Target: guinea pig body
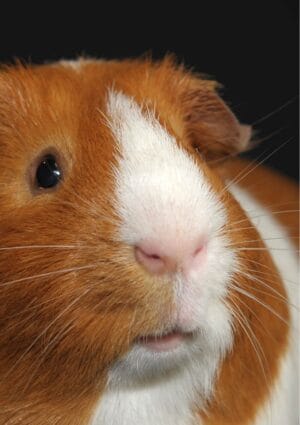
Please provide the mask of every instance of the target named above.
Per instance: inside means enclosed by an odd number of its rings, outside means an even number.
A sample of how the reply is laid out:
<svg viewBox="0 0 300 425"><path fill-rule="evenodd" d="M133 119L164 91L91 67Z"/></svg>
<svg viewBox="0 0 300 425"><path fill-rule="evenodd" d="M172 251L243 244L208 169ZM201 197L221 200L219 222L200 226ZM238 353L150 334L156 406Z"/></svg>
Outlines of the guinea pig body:
<svg viewBox="0 0 300 425"><path fill-rule="evenodd" d="M297 255L291 237L297 229L297 189L284 178L264 169L233 158L248 146L250 129L240 124L215 92L215 83L194 76L167 59L159 63L144 60L63 62L47 66L7 68L0 75L0 233L0 317L1 337L0 360L0 424L125 425L247 425L293 425L297 419L297 363L294 304L297 298Z"/></svg>

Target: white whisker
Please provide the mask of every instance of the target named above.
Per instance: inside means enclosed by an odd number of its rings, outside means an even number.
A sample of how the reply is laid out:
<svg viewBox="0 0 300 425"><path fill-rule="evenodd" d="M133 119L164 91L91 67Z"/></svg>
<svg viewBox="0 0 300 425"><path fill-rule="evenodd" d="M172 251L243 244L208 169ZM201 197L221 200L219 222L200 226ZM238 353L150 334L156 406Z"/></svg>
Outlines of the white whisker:
<svg viewBox="0 0 300 425"><path fill-rule="evenodd" d="M266 359L265 354L258 340L250 326L245 316L237 304L232 300L231 301L235 308L236 309L240 311L238 312L235 310L231 311L236 320L237 320L252 346L257 358L261 368L266 384L266 386L268 382L265 369L264 364L261 358L261 354L267 366L267 364L268 364Z"/></svg>
<svg viewBox="0 0 300 425"><path fill-rule="evenodd" d="M294 97L285 102L284 104L275 109L271 112L258 119L252 123L252 126L254 126L261 123L267 119L273 116L282 110L295 101L298 97L299 96L294 96Z"/></svg>
<svg viewBox="0 0 300 425"><path fill-rule="evenodd" d="M286 240L286 237L284 236L280 236L282 237L276 237L264 238L248 240L242 240L236 243L232 243L227 245L228 247L237 246L246 243L251 243L263 241L280 240ZM294 236L289 236L290 239L299 239L299 237Z"/></svg>
<svg viewBox="0 0 300 425"><path fill-rule="evenodd" d="M49 249L75 249L81 247L80 245L21 245L20 246L16 246L0 247L0 251L20 250L27 249Z"/></svg>
<svg viewBox="0 0 300 425"><path fill-rule="evenodd" d="M31 280L41 278L58 275L60 274L69 273L76 271L93 268L97 267L97 264L91 264L91 265L68 268L60 270L57 270L49 272L39 274L17 279L11 281L3 282L0 283L0 287L7 286L17 283Z"/></svg>
<svg viewBox="0 0 300 425"><path fill-rule="evenodd" d="M243 248L236 248L237 251L281 251L292 252L296 253L300 251L292 248L291 249L287 248L269 247L249 247L250 248L245 247Z"/></svg>
<svg viewBox="0 0 300 425"><path fill-rule="evenodd" d="M249 285L245 285L243 282L243 286L247 286L248 288L269 296L290 306L298 310L298 307L290 302L289 302L288 298L284 296L281 294L271 286L266 283L260 279L247 273L240 271L241 275L242 274L250 280L254 282L256 282L270 290L274 294L270 294L270 293Z"/></svg>
<svg viewBox="0 0 300 425"><path fill-rule="evenodd" d="M256 169L261 165L268 159L282 148L294 138L290 136L290 138L275 149L262 160L258 162L255 162L258 160L252 162L241 172L231 181L226 185L222 192L222 193L227 190L234 184L236 184L241 181ZM249 165L254 165L248 172L247 170L249 169ZM259 159L262 155L261 153L257 159ZM264 151L263 154L265 153Z"/></svg>
<svg viewBox="0 0 300 425"><path fill-rule="evenodd" d="M265 213L267 214L262 214L254 216L248 216L248 217L241 220L230 223L230 227L235 226L240 223L251 220L263 217L269 217L270 212L271 213L275 215L282 214L294 213L298 213L300 210L298 209L290 209L292 210L270 211ZM247 214L247 211L246 212Z"/></svg>
<svg viewBox="0 0 300 425"><path fill-rule="evenodd" d="M286 320L272 308L268 305L264 303L259 299L247 291L231 283L230 286L231 288L242 295L243 295L251 299L259 304L269 311L275 316L282 321L288 326L290 326L290 323Z"/></svg>
<svg viewBox="0 0 300 425"><path fill-rule="evenodd" d="M265 272L256 269L252 269L248 267L247 267L247 270L251 272L257 273L260 275L269 277L274 276L276 276L276 273L270 267L269 270L271 271ZM300 285L296 282L292 281L285 278L283 278L284 283L288 282L294 285ZM266 279L266 281L270 283L274 283L275 282L268 280L270 279ZM250 275L249 275L249 276L253 277ZM249 261L248 259L247 261ZM243 274L243 271L242 272Z"/></svg>

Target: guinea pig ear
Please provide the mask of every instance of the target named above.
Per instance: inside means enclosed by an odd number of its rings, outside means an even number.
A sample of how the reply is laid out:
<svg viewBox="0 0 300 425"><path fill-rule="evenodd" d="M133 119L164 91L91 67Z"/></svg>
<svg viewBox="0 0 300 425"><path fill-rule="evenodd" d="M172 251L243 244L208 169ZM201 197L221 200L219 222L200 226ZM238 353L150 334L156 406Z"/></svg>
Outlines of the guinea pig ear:
<svg viewBox="0 0 300 425"><path fill-rule="evenodd" d="M183 97L183 103L185 114L184 118L186 127L187 135L193 147L199 151L206 159L216 159L224 157L247 150L249 147L251 136L251 127L246 125L241 125L233 113L215 91L213 82L206 87L194 88L185 93Z"/></svg>

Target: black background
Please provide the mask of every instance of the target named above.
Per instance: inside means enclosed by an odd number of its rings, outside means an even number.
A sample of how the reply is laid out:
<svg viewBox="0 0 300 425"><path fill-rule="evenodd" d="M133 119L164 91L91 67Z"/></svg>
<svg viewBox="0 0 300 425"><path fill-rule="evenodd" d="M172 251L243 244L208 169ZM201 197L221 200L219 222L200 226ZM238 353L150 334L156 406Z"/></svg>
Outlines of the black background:
<svg viewBox="0 0 300 425"><path fill-rule="evenodd" d="M151 51L154 58L160 58L169 52L175 53L180 61L200 72L209 74L224 85L222 95L231 106L241 121L253 125L256 132L256 138L265 140L248 155L260 160L271 155L265 162L294 178L298 177L298 2L285 0L199 1L191 3L187 2L159 3L140 2L136 4L114 3L110 8L100 2L92 9L90 5L81 1L77 8L71 3L64 12L62 8L55 9L48 3L41 2L34 10L28 11L27 5L14 4L12 13L2 11L0 31L0 62L11 63L16 58L36 63L63 58L74 58L81 54L107 58L133 57Z"/></svg>

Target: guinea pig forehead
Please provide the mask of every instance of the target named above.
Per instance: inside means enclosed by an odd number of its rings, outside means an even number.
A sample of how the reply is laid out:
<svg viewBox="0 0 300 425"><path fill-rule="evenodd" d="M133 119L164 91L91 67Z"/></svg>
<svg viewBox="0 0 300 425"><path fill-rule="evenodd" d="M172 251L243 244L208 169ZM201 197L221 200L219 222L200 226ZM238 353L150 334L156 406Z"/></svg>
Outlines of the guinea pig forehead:
<svg viewBox="0 0 300 425"><path fill-rule="evenodd" d="M111 131L117 144L117 148L120 153L122 158L134 162L141 167L143 163L148 162L148 165L152 164L153 168L157 162L162 162L167 161L171 164L175 157L187 160L188 155L180 145L173 131L169 131L167 124L162 124L163 120L153 103L148 99L144 99L142 103L138 103L134 98L118 91L110 90L108 92L106 105L108 124ZM191 162L195 165L193 159L189 158Z"/></svg>
<svg viewBox="0 0 300 425"><path fill-rule="evenodd" d="M177 215L174 219L174 223L179 220L183 205L190 206L190 216L196 204L204 212L203 205L210 206L212 211L219 211L218 198L207 174L187 151L177 143L175 137L171 135L155 117L153 110L143 108L132 98L120 92L110 91L107 100L107 113L108 123L120 153L115 171L117 196L125 222L131 213L139 208L145 211L152 211L156 208L158 217L162 218L162 207L165 206L166 221L172 212L168 209L170 205L177 206Z"/></svg>

